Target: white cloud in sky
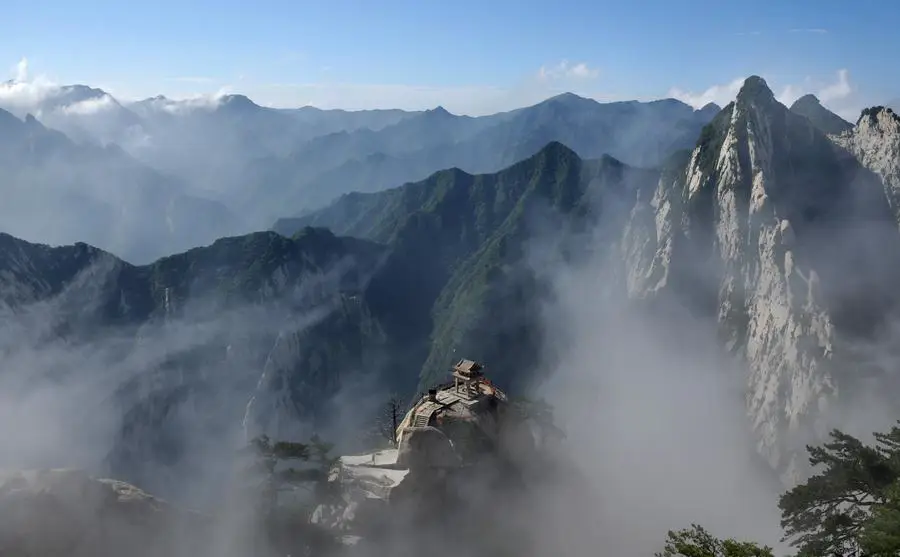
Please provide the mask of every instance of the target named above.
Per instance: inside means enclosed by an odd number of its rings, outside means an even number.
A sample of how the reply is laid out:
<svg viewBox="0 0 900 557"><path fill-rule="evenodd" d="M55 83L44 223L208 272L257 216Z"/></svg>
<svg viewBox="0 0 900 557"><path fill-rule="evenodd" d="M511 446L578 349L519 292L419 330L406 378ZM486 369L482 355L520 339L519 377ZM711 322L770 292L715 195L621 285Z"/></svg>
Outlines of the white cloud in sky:
<svg viewBox="0 0 900 557"><path fill-rule="evenodd" d="M538 72L539 79L544 80L550 80L564 78L587 79L592 79L599 76L599 69L589 67L587 63L581 62L573 64L566 60L562 60L556 64L548 66L546 65L541 67Z"/></svg>
<svg viewBox="0 0 900 557"><path fill-rule="evenodd" d="M720 106L724 106L734 100L742 85L746 78L741 76L725 84L720 84L714 85L701 92L694 92L688 91L675 87L669 90L668 96L682 101L696 108L701 108L710 103L714 103Z"/></svg>
<svg viewBox="0 0 900 557"><path fill-rule="evenodd" d="M18 82L22 82L27 81L28 77L28 62L27 58L23 58L15 65L15 75L14 80Z"/></svg>
<svg viewBox="0 0 900 557"><path fill-rule="evenodd" d="M8 107L13 110L37 107L40 103L59 91L59 86L44 75L30 76L28 58L23 58L12 68L13 80L4 82L0 81L0 107Z"/></svg>
<svg viewBox="0 0 900 557"><path fill-rule="evenodd" d="M66 114L79 115L87 116L108 110L113 109L118 105L114 98L107 94L96 98L88 99L60 107L59 110Z"/></svg>
<svg viewBox="0 0 900 557"><path fill-rule="evenodd" d="M800 97L809 93L815 94L822 104L849 121L854 122L866 105L859 97L855 87L851 83L848 69L839 69L830 80L815 79L808 77L801 83L784 83L762 76L776 95L778 101L788 106ZM713 85L700 92L689 91L676 87L669 90L668 95L698 108L712 102L724 106L734 100L747 76L734 79L724 84Z"/></svg>

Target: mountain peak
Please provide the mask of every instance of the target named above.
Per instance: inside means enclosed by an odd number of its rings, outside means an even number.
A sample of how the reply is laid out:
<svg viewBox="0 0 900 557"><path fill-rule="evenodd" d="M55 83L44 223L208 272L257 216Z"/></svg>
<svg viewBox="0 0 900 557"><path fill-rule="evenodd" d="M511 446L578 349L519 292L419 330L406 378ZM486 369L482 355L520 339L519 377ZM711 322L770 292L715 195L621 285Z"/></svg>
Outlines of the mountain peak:
<svg viewBox="0 0 900 557"><path fill-rule="evenodd" d="M426 114L431 116L438 117L452 117L453 114L446 110L443 106L439 105L433 109L426 110Z"/></svg>
<svg viewBox="0 0 900 557"><path fill-rule="evenodd" d="M542 104L566 106L566 107L585 106L597 104L595 100L583 97L571 92L565 92L556 95L545 100Z"/></svg>
<svg viewBox="0 0 900 557"><path fill-rule="evenodd" d="M551 100L570 101L580 100L584 98L572 92L564 92L554 96L549 99Z"/></svg>
<svg viewBox="0 0 900 557"><path fill-rule="evenodd" d="M249 98L247 96L240 94L229 94L221 97L219 106L233 110L251 110L261 108Z"/></svg>
<svg viewBox="0 0 900 557"><path fill-rule="evenodd" d="M737 103L762 103L766 104L776 101L772 91L765 80L761 76L752 75L745 80L737 96Z"/></svg>
<svg viewBox="0 0 900 557"><path fill-rule="evenodd" d="M554 140L549 142L535 154L535 157L548 156L554 158L580 158L574 150L559 141Z"/></svg>
<svg viewBox="0 0 900 557"><path fill-rule="evenodd" d="M821 131L827 134L839 134L851 128L851 124L829 110L823 106L818 98L812 94L807 94L796 100L790 107L790 111L806 118L817 128Z"/></svg>
<svg viewBox="0 0 900 557"><path fill-rule="evenodd" d="M874 106L863 110L857 122L858 127L865 120L871 123L877 122L879 120L900 122L900 114L895 113L891 107L879 106Z"/></svg>
<svg viewBox="0 0 900 557"><path fill-rule="evenodd" d="M791 107L791 109L798 106L820 106L821 104L820 100L813 94L807 94L802 96L795 101Z"/></svg>

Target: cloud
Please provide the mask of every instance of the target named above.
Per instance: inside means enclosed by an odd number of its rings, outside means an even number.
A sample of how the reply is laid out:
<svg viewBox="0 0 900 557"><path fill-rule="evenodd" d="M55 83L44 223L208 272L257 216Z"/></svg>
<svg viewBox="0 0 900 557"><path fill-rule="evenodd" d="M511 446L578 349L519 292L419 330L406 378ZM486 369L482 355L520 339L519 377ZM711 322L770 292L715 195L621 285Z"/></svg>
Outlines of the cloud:
<svg viewBox="0 0 900 557"><path fill-rule="evenodd" d="M720 85L714 85L699 93L686 91L676 87L669 90L668 96L682 101L696 108L700 108L710 103L714 103L720 106L723 106L734 100L742 85L746 78L742 77L733 80L726 84Z"/></svg>
<svg viewBox="0 0 900 557"><path fill-rule="evenodd" d="M842 69L838 71L838 78L837 82L830 84L819 91L818 96L822 102L829 102L846 98L854 91L849 82L849 75L847 69Z"/></svg>
<svg viewBox="0 0 900 557"><path fill-rule="evenodd" d="M21 82L27 81L28 73L28 59L23 57L16 65L15 70L15 76L14 81Z"/></svg>
<svg viewBox="0 0 900 557"><path fill-rule="evenodd" d="M793 28L789 30L792 33L804 33L823 34L827 34L829 30L822 28Z"/></svg>
<svg viewBox="0 0 900 557"><path fill-rule="evenodd" d="M60 108L61 112L68 115L80 115L84 116L96 114L105 111L116 108L118 104L114 98L107 94L96 98L89 99L64 106Z"/></svg>
<svg viewBox="0 0 900 557"><path fill-rule="evenodd" d="M586 62L580 62L572 65L568 60L563 60L556 64L551 66L541 66L538 72L539 79L544 80L548 80L564 78L587 79L591 79L596 78L599 74L599 70L588 66Z"/></svg>
<svg viewBox="0 0 900 557"><path fill-rule="evenodd" d="M174 98L167 96L160 96L142 99L134 98L127 99L132 102L139 100L152 110L156 110L173 114L181 114L195 110L212 109L218 107L223 97L234 93L234 88L229 85L221 87L217 90L211 93L194 93Z"/></svg>
<svg viewBox="0 0 900 557"><path fill-rule="evenodd" d="M16 111L35 111L40 103L55 94L59 91L59 85L44 75L30 76L29 61L24 57L12 68L13 80L4 82L0 81L0 107Z"/></svg>
<svg viewBox="0 0 900 557"><path fill-rule="evenodd" d="M807 77L800 83L783 83L777 79L764 77L780 102L788 106L800 97L809 93L816 95L819 100L831 110L848 120L855 121L861 109L867 105L857 96L855 87L851 83L848 69L838 69L832 81L826 81ZM734 100L747 76L735 79L725 84L714 85L701 92L687 91L676 87L669 90L668 95L698 108L712 102L723 106Z"/></svg>

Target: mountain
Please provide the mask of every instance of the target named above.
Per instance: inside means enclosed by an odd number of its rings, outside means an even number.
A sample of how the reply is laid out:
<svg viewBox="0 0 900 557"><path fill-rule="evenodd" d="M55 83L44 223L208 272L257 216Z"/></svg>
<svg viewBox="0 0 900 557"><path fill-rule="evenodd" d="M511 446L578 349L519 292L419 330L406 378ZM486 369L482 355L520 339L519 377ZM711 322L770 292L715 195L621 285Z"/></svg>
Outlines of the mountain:
<svg viewBox="0 0 900 557"><path fill-rule="evenodd" d="M176 101L160 96L133 103L130 107L142 118L145 135L142 141L126 146L135 155L153 165L180 175L190 176L194 182L206 188L227 192L244 184L234 183L233 172L254 159L272 156L285 156L298 145L323 135L363 129L378 129L401 122L412 114L401 110L363 111L321 110L311 107L295 109L279 109L259 106L244 95L223 95L216 98Z"/></svg>
<svg viewBox="0 0 900 557"><path fill-rule="evenodd" d="M325 402L357 370L376 371L380 340L377 323L370 319L363 291L384 250L365 241L336 237L327 231L306 229L291 240L270 232L226 239L142 266L132 266L107 253L83 244L53 248L0 234L0 310L4 322L0 343L5 367L0 375L4 408L36 418L27 435L48 437L35 444L13 436L4 440L21 448L0 458L0 466L13 468L52 467L63 452L73 465L103 470L166 493L202 499L203 493L182 491L188 477L205 486L203 479L229 472L210 463L211 455L220 455L224 466L236 436L265 419L292 418L296 427L326 411ZM289 392L288 407L270 406L257 413L249 402ZM288 383L274 385L265 377L289 370ZM319 397L316 405L300 405L314 394Z"/></svg>
<svg viewBox="0 0 900 557"><path fill-rule="evenodd" d="M492 364L494 377L513 388L526 382L532 370L540 333L537 316L543 288L532 269L523 263L526 241L551 222L569 229L572 239L566 249L578 252L579 238L596 218L620 219L621 214L599 212L602 199L614 207L654 184L655 172L631 168L610 157L585 162L560 142L551 142L536 154L497 173L473 175L456 168L438 172L425 180L382 192L346 194L329 207L298 219L282 219L274 230L289 235L303 227L313 225L386 244L393 249L387 263L403 270L403 283L394 285L403 294L396 303L421 310L410 331L430 332L430 343L420 374L420 387L440 378L454 353L465 353ZM519 351L508 351L509 344L521 346ZM497 312L510 311L499 321Z"/></svg>
<svg viewBox="0 0 900 557"><path fill-rule="evenodd" d="M693 149L673 154L658 171L640 171L605 158L605 169L621 167L630 188L604 187L606 215L591 215L583 226L599 225L604 234L589 241L579 234L577 207L598 208L597 200L581 205L555 202L564 218L550 221L545 230L573 230L562 251L565 260L579 257L579 248L609 261L610 276L595 279L622 298L656 313L674 304L687 309L698 323L706 323L724 351L746 371L747 415L760 454L789 482L806 473L803 446L820 440L831 424L871 418L862 416L862 408L898 408L885 394L900 386L892 370L897 354L890 336L897 317L900 241L895 196L900 131L896 115L884 108L868 109L853 128L838 135L827 135L814 122L777 102L764 80L755 76L746 80L737 98L704 127ZM541 346L541 328L534 326L533 302L544 291L534 273L511 271L521 254L522 237L510 232L534 220L520 216L480 248L476 257L454 260L452 275L435 302L431 349L421 374L425 384L457 348L525 375L535 368L533 346ZM327 208L275 223L275 230L289 234L299 226L327 226L343 233L394 244L409 215L440 213L442 222L472 213L471 209L450 210L444 202L422 196L425 191L441 191L441 184L470 180L466 191L481 191L479 178L454 168L430 177L431 187L413 184L379 193L348 193ZM422 248L402 248L425 262L455 242L431 234L424 223L415 236ZM591 167L558 143L542 153L557 153L558 168ZM557 171L569 199L584 199L572 173ZM473 212L489 222L492 212L479 207ZM503 381L515 384L521 377L503 376ZM432 277L431 267L423 267L420 276ZM524 237L540 236L533 227ZM528 181L522 176L508 183Z"/></svg>
<svg viewBox="0 0 900 557"><path fill-rule="evenodd" d="M815 95L807 94L796 100L790 107L791 112L806 117L812 122L814 126L824 133L829 134L839 134L852 128L854 126L822 106L819 100Z"/></svg>
<svg viewBox="0 0 900 557"><path fill-rule="evenodd" d="M137 262L151 260L164 254L210 242L227 232L241 227L239 220L222 204L199 197L177 179L159 173L141 164L115 146L78 145L60 132L46 128L30 115L23 121L0 109L0 172L4 177L2 188L4 201L0 206L0 230L38 242L60 244L82 241L97 245Z"/></svg>
<svg viewBox="0 0 900 557"><path fill-rule="evenodd" d="M286 159L269 158L261 162L246 180L264 185L271 212L293 208L296 215L321 207L342 193L353 191L373 192L410 181L419 180L442 168L456 167L474 173L494 172L532 155L549 142L558 141L570 147L583 158L598 158L606 154L637 166L656 166L674 151L691 146L701 128L711 119L718 107L710 105L699 111L673 99L643 103L634 101L628 102L602 103L567 93L526 108L479 118L452 115L441 108L425 112L378 131L365 130L322 137L307 144Z"/></svg>
<svg viewBox="0 0 900 557"><path fill-rule="evenodd" d="M548 351L546 309L561 292L551 280L558 270L597 260L602 271L591 275L590 308L623 300L664 329L698 327L718 344L723 357L739 365L746 394L746 415L760 454L788 481L804 473L802 450L832 426L895 402L889 395L896 389L894 328L900 293L900 226L890 203L897 115L880 108L867 110L850 131L827 136L809 119L778 103L762 78L748 78L735 99L702 128L689 148L676 151L656 168L636 168L609 155L587 160L559 141L550 141L530 156L496 172L474 174L454 166L384 191L346 193L325 207L275 224L276 231L229 238L136 268L85 244L54 249L0 236L0 308L7 312L3 324L4 380L27 394L35 378L52 377L52 386L76 376L89 385L59 408L47 404L55 390L35 397L13 395L13 401L59 412L90 441L108 448L105 463L119 476L165 494L189 478L213 478L226 472L214 466L234 435L264 432L293 438L313 430L338 436L373 412L391 390L406 396L436 381L459 354L490 363L491 377L515 395L559 355ZM456 134L458 120L438 109L428 117ZM518 119L528 110L505 114L474 137ZM564 111L581 100L562 96L541 110ZM671 320L671 307L687 310ZM623 112L646 109L626 103Z"/></svg>
<svg viewBox="0 0 900 557"><path fill-rule="evenodd" d="M141 124L138 116L120 103L112 95L101 89L77 84L52 87L41 87L34 93L28 94L32 102L11 104L7 106L0 105L0 109L5 109L23 119L30 113L44 125L59 130L78 142L94 142L103 145L110 143L121 143L133 135ZM15 91L19 86L28 87L28 84L12 81L0 84L0 93L4 89Z"/></svg>
<svg viewBox="0 0 900 557"><path fill-rule="evenodd" d="M833 140L854 155L866 167L881 177L885 185L885 193L895 216L900 223L900 115L890 108L880 107L873 107L863 111L855 126Z"/></svg>
<svg viewBox="0 0 900 557"><path fill-rule="evenodd" d="M121 102L105 91L84 85L59 85L18 82L0 83L0 107L23 119L30 114L45 126L62 132L76 143L105 146L115 144L146 165L162 173L175 176L205 197L225 203L246 219L252 216L246 205L247 196L256 190L256 184L243 182L246 166L256 159L272 156L286 156L298 146L318 136L362 129L378 129L398 123L414 113L398 110L349 111L337 110L322 110L311 107L295 109L278 109L260 106L244 95L227 94L179 100L158 96L134 102ZM268 225L273 218L267 215L260 227ZM228 234L240 233L241 229L231 229Z"/></svg>
<svg viewBox="0 0 900 557"><path fill-rule="evenodd" d="M661 180L642 224L635 222L624 240L633 245L626 266L630 271L629 294L633 297L675 295L712 319L722 346L743 361L747 370L747 411L760 451L783 477L796 479L805 470L801 454L804 443L821 438L831 421L863 407L874 408L879 387L890 393L890 351L884 348L897 307L898 251L897 222L886 203L882 181L858 162L874 144L861 147L857 157L834 144L816 125L777 102L763 79L747 78L735 102L727 106L704 130L682 169ZM868 116L847 137L867 136Z"/></svg>
<svg viewBox="0 0 900 557"><path fill-rule="evenodd" d="M272 232L229 238L142 266L133 266L86 244L53 248L0 235L0 307L5 314L0 348L5 364L0 379L22 414L45 406L59 384L83 385L52 413L79 427L58 433L65 440L14 454L18 469L42 465L64 444L71 459L92 454L87 448L104 447L103 472L167 495L193 481L194 491L228 472L211 464L233 446L232 439L264 431L274 436L293 437L315 430L334 438L374 412L392 390L404 396L442 376L458 349L492 360L497 380L521 386L535 369L530 360L537 349L542 281L522 259L526 239L547 222L571 222L573 234L601 215L589 207L589 198L631 198L654 173L631 169L611 158L585 162L560 143L552 143L533 156L496 174L473 175L454 169L437 173L427 180L376 195L392 199L373 223L375 241L337 236L322 228L303 227L288 238ZM522 343L523 350L508 351L510 343ZM192 492L180 496L203 499L204 494Z"/></svg>
<svg viewBox="0 0 900 557"><path fill-rule="evenodd" d="M529 156L551 141L561 141L584 158L598 158L605 154L638 166L656 166L676 149L690 147L701 127L719 110L714 104L697 111L678 101L599 103L567 92L533 106L487 116L473 117L452 114L443 107L413 112L397 110L342 111L312 108L280 109L261 106L242 94L222 94L175 101L160 95L134 102L121 102L103 90L82 85L60 86L41 84L39 98L26 102L19 90L38 85L14 82L1 85L18 104L4 107L23 119L29 113L46 126L63 132L78 144L117 145L133 157L156 171L177 178L199 196L226 205L254 230L267 227L276 219L320 208L349 191L377 191L425 178L438 170L455 167L474 173L495 172ZM224 234L242 234L243 228L232 228Z"/></svg>

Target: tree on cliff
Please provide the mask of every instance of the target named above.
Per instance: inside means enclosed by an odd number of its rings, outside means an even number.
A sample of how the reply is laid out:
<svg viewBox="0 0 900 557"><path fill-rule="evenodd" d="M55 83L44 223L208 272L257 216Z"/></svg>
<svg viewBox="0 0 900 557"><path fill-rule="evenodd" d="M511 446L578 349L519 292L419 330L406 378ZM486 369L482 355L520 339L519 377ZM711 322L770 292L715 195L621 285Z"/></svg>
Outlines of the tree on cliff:
<svg viewBox="0 0 900 557"><path fill-rule="evenodd" d="M725 539L716 538L701 526L693 524L691 528L674 531L669 531L663 551L656 553L654 557L773 557L772 548L765 546L761 546L753 542L739 541L731 538Z"/></svg>
<svg viewBox="0 0 900 557"><path fill-rule="evenodd" d="M818 447L808 446L810 465L821 470L805 482L784 493L779 501L786 541L799 548L799 556L842 555L863 553L895 555L900 546L900 492L897 485L900 475L900 428L894 426L888 433L874 433L875 441L873 447L850 435L834 429L830 434L830 441Z"/></svg>
<svg viewBox="0 0 900 557"><path fill-rule="evenodd" d="M884 503L873 507L872 516L863 527L860 539L860 545L864 554L873 557L892 557L900 554L900 481L895 481L885 492L886 498Z"/></svg>
<svg viewBox="0 0 900 557"><path fill-rule="evenodd" d="M404 405L398 394L392 394L384 404L380 414L376 420L376 426L380 435L389 441L392 447L397 447L397 439L396 432L398 427L404 416Z"/></svg>

